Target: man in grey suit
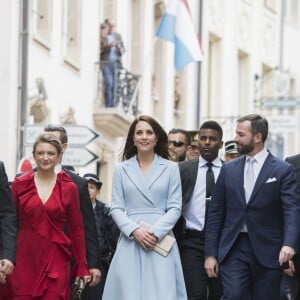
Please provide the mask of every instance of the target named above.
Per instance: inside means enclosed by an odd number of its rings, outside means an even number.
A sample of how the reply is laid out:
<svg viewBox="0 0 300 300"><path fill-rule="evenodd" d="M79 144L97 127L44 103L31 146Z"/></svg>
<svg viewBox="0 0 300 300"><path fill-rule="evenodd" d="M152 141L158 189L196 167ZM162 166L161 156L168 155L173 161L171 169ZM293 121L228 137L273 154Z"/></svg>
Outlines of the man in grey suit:
<svg viewBox="0 0 300 300"><path fill-rule="evenodd" d="M236 133L236 139L238 150L242 156L224 164L217 181L213 194L208 215L205 240L205 268L209 277L213 278L221 274L224 294L222 300L237 300L242 299L249 287L252 292L252 299L256 300L267 299L278 300L280 293L280 284L282 276L282 269L287 262L293 258L299 242L300 216L299 188L297 186L295 172L291 165L275 157L266 149L265 144L268 133L268 121L259 115L251 114L237 120Z"/></svg>
<svg viewBox="0 0 300 300"><path fill-rule="evenodd" d="M214 279L208 278L204 268L204 236L206 220L206 215L215 179L218 177L222 165L222 161L218 156L219 151L223 145L222 139L223 133L221 126L216 121L206 121L200 127L198 135L198 144L200 153L200 157L195 159L186 161L179 164L182 187L182 198L183 202L182 215L174 230L180 251L182 264L188 296L188 300L206 300L208 295L208 300L219 300L222 295L222 287L220 278ZM208 179L213 178L213 183Z"/></svg>
<svg viewBox="0 0 300 300"><path fill-rule="evenodd" d="M3 162L0 161L0 284L4 283L6 276L10 274L13 270L16 256L16 249L17 227L17 220L15 208L12 198L11 192L4 166Z"/></svg>

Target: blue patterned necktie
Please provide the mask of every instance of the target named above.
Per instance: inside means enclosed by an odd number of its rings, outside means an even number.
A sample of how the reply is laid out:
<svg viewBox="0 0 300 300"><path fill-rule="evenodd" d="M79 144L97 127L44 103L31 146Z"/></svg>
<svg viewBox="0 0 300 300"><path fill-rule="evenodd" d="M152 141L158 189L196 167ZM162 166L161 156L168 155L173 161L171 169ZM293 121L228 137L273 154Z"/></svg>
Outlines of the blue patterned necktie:
<svg viewBox="0 0 300 300"><path fill-rule="evenodd" d="M246 202L248 203L249 200L252 193L255 182L254 170L253 165L256 161L257 160L253 157L249 157L248 159L247 157L247 165L246 163L247 169L245 175L244 181L244 185Z"/></svg>

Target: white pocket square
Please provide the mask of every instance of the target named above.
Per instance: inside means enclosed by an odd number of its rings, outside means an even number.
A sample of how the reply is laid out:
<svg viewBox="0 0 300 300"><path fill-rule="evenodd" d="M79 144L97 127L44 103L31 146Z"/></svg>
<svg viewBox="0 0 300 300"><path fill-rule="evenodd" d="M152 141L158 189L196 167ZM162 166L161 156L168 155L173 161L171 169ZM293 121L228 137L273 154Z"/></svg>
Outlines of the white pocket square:
<svg viewBox="0 0 300 300"><path fill-rule="evenodd" d="M266 182L267 183L276 182L277 181L276 177L271 177L273 178L269 178Z"/></svg>

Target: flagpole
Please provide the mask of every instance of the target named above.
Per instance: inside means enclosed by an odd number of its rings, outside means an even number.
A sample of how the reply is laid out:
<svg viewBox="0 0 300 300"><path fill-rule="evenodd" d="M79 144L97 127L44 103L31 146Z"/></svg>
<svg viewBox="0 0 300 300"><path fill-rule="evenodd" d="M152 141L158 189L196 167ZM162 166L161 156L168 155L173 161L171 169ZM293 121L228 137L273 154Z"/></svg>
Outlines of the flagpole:
<svg viewBox="0 0 300 300"><path fill-rule="evenodd" d="M152 46L147 56L146 55L146 60L144 60L143 65L141 69L141 73L137 80L137 83L133 94L131 100L129 107L129 112L130 110L136 101L136 99L140 84L141 80L144 76L144 74L146 71L147 66L150 61L152 61L153 56L155 48L156 40L157 42L157 37L155 36L152 43Z"/></svg>
<svg viewBox="0 0 300 300"><path fill-rule="evenodd" d="M144 74L146 67L153 56L155 48L156 40L157 42L157 37L155 36L152 43L152 46L147 56L145 57L147 58L146 61L143 62L142 72L142 76Z"/></svg>
<svg viewBox="0 0 300 300"><path fill-rule="evenodd" d="M200 128L201 120L201 82L202 66L201 62L198 63L197 72L198 87L197 90L197 105L196 124L196 128ZM201 0L199 0L199 35L202 36L202 19L203 5L203 1Z"/></svg>

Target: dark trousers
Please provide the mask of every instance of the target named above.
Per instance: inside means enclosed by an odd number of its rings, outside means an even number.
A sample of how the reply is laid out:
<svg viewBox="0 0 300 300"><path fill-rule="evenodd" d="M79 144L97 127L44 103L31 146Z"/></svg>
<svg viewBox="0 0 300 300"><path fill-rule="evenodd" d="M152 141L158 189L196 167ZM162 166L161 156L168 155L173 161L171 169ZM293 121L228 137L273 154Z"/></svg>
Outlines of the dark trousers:
<svg viewBox="0 0 300 300"><path fill-rule="evenodd" d="M227 300L240 300L245 299L245 296L250 289L252 293L252 300L260 300L264 299L269 300L279 300L280 296L280 285L282 274L282 269L269 269L260 264L256 258L247 234L240 234L230 252L223 262L222 262L220 267L224 294L222 299Z"/></svg>
<svg viewBox="0 0 300 300"><path fill-rule="evenodd" d="M281 300L300 300L300 258L298 253L294 258L293 260L296 271L293 277L289 277L288 275L284 274L282 279L281 286Z"/></svg>
<svg viewBox="0 0 300 300"><path fill-rule="evenodd" d="M101 300L103 295L104 287L107 275L107 268L104 269L101 269L101 280L99 284L94 287L85 286L87 287L85 288L82 296L82 300Z"/></svg>
<svg viewBox="0 0 300 300"><path fill-rule="evenodd" d="M293 277L289 277L287 274L283 273L283 275L280 288L280 300L300 300L296 297L297 293L297 284L295 276Z"/></svg>
<svg viewBox="0 0 300 300"><path fill-rule="evenodd" d="M222 285L220 277L215 279L208 278L207 274L204 268L204 232L196 231L191 231L187 230L186 234L180 244L180 249L181 259L185 281L187 291L188 299L191 300L220 300L222 295Z"/></svg>

